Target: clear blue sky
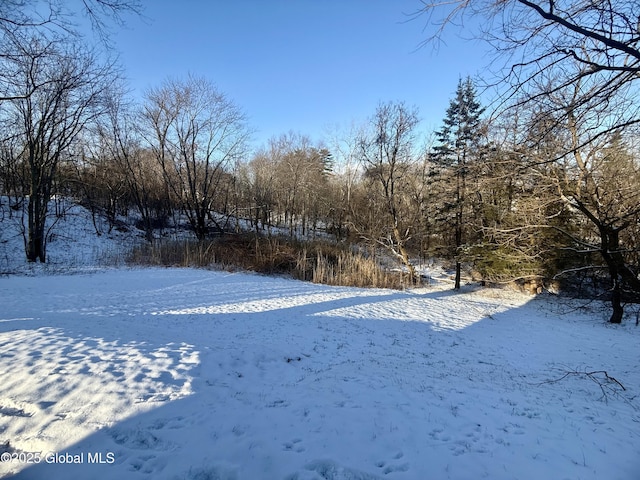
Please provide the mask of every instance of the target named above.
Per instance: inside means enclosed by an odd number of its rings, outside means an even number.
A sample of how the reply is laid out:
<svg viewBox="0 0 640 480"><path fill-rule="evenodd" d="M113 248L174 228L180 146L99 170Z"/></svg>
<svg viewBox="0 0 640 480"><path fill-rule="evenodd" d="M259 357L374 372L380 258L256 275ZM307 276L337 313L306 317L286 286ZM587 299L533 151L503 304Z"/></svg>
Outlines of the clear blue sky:
<svg viewBox="0 0 640 480"><path fill-rule="evenodd" d="M144 2L147 21L131 18L126 28L116 30L115 42L131 86L138 95L147 87L157 85L168 76L181 77L189 73L207 77L246 112L256 133L255 141L258 146L269 138L292 130L309 136L314 140L321 140L327 126L362 121L373 113L379 101L404 101L419 108L425 130L438 128L460 77L477 74L488 61L479 45L450 36L439 50L418 47L427 34L423 30L426 19L409 21L409 15L422 5L418 0L150 0Z"/></svg>

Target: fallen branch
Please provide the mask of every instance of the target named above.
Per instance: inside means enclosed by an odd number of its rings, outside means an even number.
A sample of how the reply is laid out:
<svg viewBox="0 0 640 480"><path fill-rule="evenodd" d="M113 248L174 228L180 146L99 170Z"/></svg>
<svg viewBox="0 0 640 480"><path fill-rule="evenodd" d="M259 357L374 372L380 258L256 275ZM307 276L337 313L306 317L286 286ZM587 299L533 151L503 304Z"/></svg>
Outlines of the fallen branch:
<svg viewBox="0 0 640 480"><path fill-rule="evenodd" d="M561 377L554 379L544 381L537 384L540 385L560 382L561 381L568 377L573 376L588 378L598 385L601 389L602 395L601 399L608 400L608 394L617 395L621 388L623 392L627 390L622 383L614 377L610 376L607 371L603 370L589 371L584 371L572 370L564 373Z"/></svg>

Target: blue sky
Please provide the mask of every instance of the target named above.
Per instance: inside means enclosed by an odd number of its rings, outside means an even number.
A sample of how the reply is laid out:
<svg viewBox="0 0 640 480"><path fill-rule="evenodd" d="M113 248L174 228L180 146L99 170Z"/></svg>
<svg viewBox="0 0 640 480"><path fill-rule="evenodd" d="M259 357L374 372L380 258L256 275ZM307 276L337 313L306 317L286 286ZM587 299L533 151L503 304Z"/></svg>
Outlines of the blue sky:
<svg viewBox="0 0 640 480"><path fill-rule="evenodd" d="M144 3L147 20L131 19L126 28L117 30L114 40L134 93L139 96L145 88L158 85L167 77L183 77L190 73L209 78L239 106L245 110L254 129L255 145L290 130L321 140L328 127L362 121L372 114L380 101L402 101L418 107L426 130L438 128L460 77L477 74L488 61L479 45L450 35L437 52L430 47L418 48L425 36L425 19L409 21L409 15L421 6L420 0L151 0Z"/></svg>

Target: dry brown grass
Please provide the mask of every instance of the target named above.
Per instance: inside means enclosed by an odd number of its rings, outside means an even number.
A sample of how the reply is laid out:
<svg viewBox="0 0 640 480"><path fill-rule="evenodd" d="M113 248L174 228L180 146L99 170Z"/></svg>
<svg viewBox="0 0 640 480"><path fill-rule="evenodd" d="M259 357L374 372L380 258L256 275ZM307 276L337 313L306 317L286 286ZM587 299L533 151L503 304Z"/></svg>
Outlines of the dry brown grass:
<svg viewBox="0 0 640 480"><path fill-rule="evenodd" d="M206 267L215 266L229 270L241 269L268 274L285 274L297 279L332 285L402 289L408 286L410 281L405 274L384 270L375 260L344 246L321 241L301 242L285 238L275 238L257 237L250 235L230 235L221 238L200 242L193 240L165 240L137 246L132 250L128 259L128 264L145 265L187 267Z"/></svg>

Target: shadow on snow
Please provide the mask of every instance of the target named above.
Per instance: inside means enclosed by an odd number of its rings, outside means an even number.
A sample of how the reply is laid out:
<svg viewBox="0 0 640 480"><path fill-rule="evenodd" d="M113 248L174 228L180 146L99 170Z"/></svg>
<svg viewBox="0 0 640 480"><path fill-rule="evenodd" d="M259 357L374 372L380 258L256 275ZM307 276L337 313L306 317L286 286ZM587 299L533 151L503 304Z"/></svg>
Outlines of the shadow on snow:
<svg viewBox="0 0 640 480"><path fill-rule="evenodd" d="M41 464L21 470L14 479L64 479L113 478L113 474L127 478L232 479L254 478L319 479L374 479L410 470L409 454L426 456L431 469L407 474L436 478L450 463L457 451L433 448L448 443L434 427L432 416L453 415L461 428L478 429L476 420L465 420L457 405L473 403L476 393L501 400L490 384L514 373L503 366L511 359L521 356L532 372L546 364L545 351L562 348L561 339L545 336L537 330L528 335L513 335L532 321L536 309L529 302L496 312L492 305L466 293L440 292L415 293L328 287L249 275L161 269L126 273L127 284L111 285L108 273L85 277L62 277L58 291L55 277L16 280L18 289L38 288L40 282L51 282L42 306L13 305L0 323L0 332L42 330L54 343L65 336L69 350L59 353L64 362L79 344L87 347L74 359L86 368L100 364L104 380L121 387L123 397L135 386L117 378L129 348L152 363L161 351L168 370L152 380L161 387L138 396L140 411L102 427L58 453L65 459L82 454L82 464ZM477 381L477 391L466 391L460 377ZM492 458L474 459L491 473ZM105 345L123 350L104 359ZM87 298L81 298L88 282L95 284ZM513 378L515 385L524 385L529 379ZM362 466L376 455L382 459ZM187 353L194 361L183 365ZM42 409L52 406L43 398Z"/></svg>

